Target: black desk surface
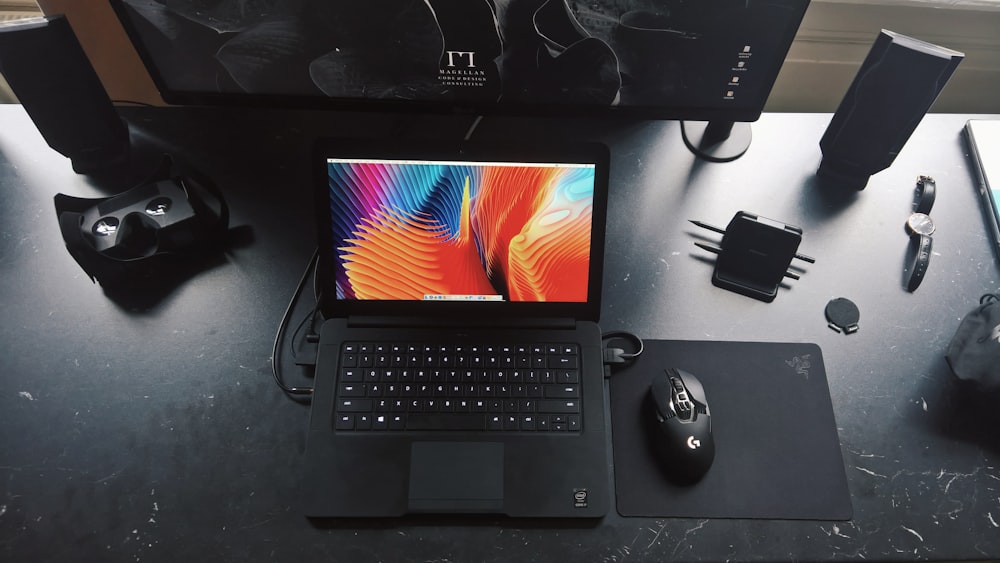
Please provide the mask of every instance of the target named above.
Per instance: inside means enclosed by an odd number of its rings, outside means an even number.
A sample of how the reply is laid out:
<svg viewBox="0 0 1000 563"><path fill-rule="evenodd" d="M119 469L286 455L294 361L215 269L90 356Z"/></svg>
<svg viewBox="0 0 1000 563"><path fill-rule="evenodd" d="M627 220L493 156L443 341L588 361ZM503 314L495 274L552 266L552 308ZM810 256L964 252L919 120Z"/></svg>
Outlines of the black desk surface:
<svg viewBox="0 0 1000 563"><path fill-rule="evenodd" d="M172 152L206 171L229 197L233 223L254 235L216 264L151 302L111 300L85 276L63 247L51 199L57 192L93 198L115 190L73 173L67 160L48 148L20 106L0 106L0 502L0 561L320 560L331 561L658 561L663 560L1000 559L1000 397L970 392L952 378L942 355L959 321L983 293L1000 289L1000 270L986 234L960 131L968 115L927 115L892 167L876 175L862 193L822 189L813 178L821 156L818 143L830 115L771 114L753 125L754 144L743 158L728 164L701 164L683 147L677 122L542 122L486 118L475 136L602 139L612 147L613 161L602 326L660 339L816 342L823 350L855 514L849 522L621 518L614 512L595 524L458 517L312 524L294 510L294 493L301 467L308 408L282 395L270 377L271 345L279 319L314 247L306 154L314 136L332 134L461 137L471 118L415 119L270 111L142 108L123 110L138 145ZM818 259L768 305L710 285L711 261L693 242L703 235L687 218L722 225L740 208L800 226L806 231L800 251ZM938 225L931 268L920 290L910 295L900 285L907 240L903 227L918 174L936 177L939 193L933 213ZM860 332L847 336L829 330L822 312L828 300L844 295L861 307ZM287 360L292 383L307 384Z"/></svg>

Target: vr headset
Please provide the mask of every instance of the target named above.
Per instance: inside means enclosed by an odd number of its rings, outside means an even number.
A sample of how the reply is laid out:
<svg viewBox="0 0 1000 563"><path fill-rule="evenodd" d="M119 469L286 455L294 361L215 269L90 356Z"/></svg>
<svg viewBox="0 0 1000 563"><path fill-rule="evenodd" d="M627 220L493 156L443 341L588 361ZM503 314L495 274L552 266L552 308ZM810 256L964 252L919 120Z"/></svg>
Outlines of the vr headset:
<svg viewBox="0 0 1000 563"><path fill-rule="evenodd" d="M228 229L228 207L221 195L206 179L176 173L171 161L167 159L163 168L166 172L118 195L106 198L88 199L57 194L54 199L60 230L69 252L91 279L107 287L156 277L184 258L220 250Z"/></svg>

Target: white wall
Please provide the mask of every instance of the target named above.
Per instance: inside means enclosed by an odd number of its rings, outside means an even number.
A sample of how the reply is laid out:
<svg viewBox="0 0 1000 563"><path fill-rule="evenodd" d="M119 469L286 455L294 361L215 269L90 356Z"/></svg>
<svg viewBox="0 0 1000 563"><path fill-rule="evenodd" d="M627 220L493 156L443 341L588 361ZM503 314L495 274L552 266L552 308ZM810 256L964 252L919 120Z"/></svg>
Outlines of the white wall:
<svg viewBox="0 0 1000 563"><path fill-rule="evenodd" d="M1000 0L884 0L875 3L844 0L813 0L768 101L767 111L807 111L834 112L881 28L887 29L965 53L966 56L931 110L943 113L1000 113Z"/></svg>

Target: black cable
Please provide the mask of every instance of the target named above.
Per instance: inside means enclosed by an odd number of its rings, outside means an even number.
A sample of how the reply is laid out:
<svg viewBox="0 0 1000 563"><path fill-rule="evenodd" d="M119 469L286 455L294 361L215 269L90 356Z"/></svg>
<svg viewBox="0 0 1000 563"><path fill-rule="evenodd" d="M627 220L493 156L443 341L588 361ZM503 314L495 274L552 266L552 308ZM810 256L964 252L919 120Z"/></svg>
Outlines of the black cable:
<svg viewBox="0 0 1000 563"><path fill-rule="evenodd" d="M315 390L311 387L294 387L288 386L283 382L278 365L280 361L279 348L287 329L292 311L305 285L311 271L318 261L318 248L310 259L282 317L273 343L271 360L272 364L272 375L276 383L285 393L293 395L310 395Z"/></svg>
<svg viewBox="0 0 1000 563"><path fill-rule="evenodd" d="M302 318L291 335L292 346L291 347L292 357L297 358L296 344L300 339L300 335L308 324L308 329L305 334L304 340L309 343L314 343L318 342L319 336L315 330L316 318L320 308L318 299L316 304L310 313Z"/></svg>
<svg viewBox="0 0 1000 563"><path fill-rule="evenodd" d="M641 338L631 332L623 331L611 331L602 334L602 343L604 343L603 358L605 377L610 377L611 373L610 369L612 365L620 365L631 361L641 355L644 349L644 344ZM633 346L635 350L632 352L627 352L624 348L610 347L607 344L614 339L623 339L629 341Z"/></svg>
<svg viewBox="0 0 1000 563"><path fill-rule="evenodd" d="M463 138L463 141L468 142L478 127L484 116L482 115L477 115L474 119L467 130Z"/></svg>

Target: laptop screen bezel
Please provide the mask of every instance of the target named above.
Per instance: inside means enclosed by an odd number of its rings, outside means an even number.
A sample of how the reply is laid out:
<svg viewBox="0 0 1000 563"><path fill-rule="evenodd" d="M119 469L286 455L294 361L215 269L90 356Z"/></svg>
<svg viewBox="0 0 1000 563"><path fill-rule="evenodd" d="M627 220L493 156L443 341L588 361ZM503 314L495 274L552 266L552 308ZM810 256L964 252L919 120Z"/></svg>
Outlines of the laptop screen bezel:
<svg viewBox="0 0 1000 563"><path fill-rule="evenodd" d="M526 143L514 145L475 142L406 140L324 138L317 141L313 153L317 238L318 243L317 286L320 293L320 308L325 318L358 316L464 318L474 315L483 319L536 318L564 318L595 321L599 318L602 287L610 156L607 147L598 143L555 143L543 146ZM591 258L586 302L447 301L336 299L335 280L338 241L333 240L332 220L330 216L330 190L327 165L329 158L375 160L395 160L471 162L593 164L595 172L591 237Z"/></svg>

